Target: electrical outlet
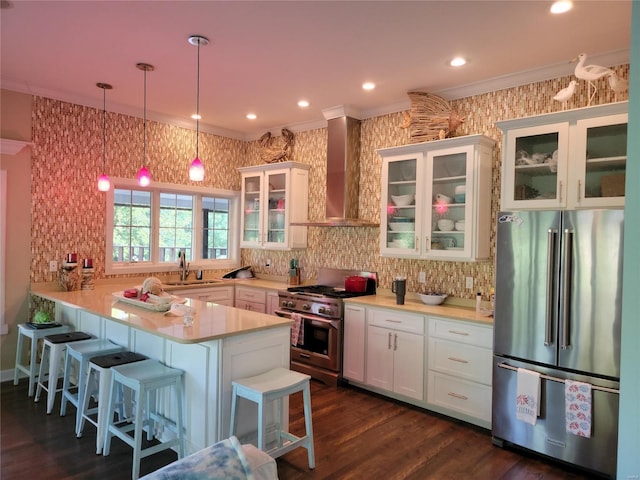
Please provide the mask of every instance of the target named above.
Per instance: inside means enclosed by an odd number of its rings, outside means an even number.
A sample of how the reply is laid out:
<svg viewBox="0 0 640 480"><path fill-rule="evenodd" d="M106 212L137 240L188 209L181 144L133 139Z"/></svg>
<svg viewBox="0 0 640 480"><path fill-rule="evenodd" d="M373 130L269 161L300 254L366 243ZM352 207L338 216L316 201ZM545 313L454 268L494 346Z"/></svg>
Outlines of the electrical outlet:
<svg viewBox="0 0 640 480"><path fill-rule="evenodd" d="M265 263L265 267L267 267L267 268L271 266L271 260L269 259L267 259Z"/></svg>
<svg viewBox="0 0 640 480"><path fill-rule="evenodd" d="M54 260L53 260L49 262L49 271L52 272L56 272L58 269L58 262Z"/></svg>
<svg viewBox="0 0 640 480"><path fill-rule="evenodd" d="M422 271L420 272L419 273L419 283L423 283L422 284L426 283L426 272Z"/></svg>
<svg viewBox="0 0 640 480"><path fill-rule="evenodd" d="M473 277L466 277L466 289L473 289Z"/></svg>

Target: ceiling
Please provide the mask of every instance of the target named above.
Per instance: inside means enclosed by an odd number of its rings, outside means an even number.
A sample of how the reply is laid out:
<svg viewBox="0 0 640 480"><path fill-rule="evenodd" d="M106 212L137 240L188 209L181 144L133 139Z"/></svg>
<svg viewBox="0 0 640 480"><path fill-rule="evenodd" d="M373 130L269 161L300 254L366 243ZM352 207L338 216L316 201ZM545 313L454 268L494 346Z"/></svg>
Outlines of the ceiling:
<svg viewBox="0 0 640 480"><path fill-rule="evenodd" d="M568 62L582 52L588 53L587 62L607 66L629 62L631 1L576 1L572 11L561 16L548 13L551 1L55 1L0 0L1 88L102 108L103 92L95 84L102 81L113 85L106 95L107 110L143 117L144 73L136 68L138 61L152 64L156 70L147 73L147 118L195 129L195 121L190 118L196 109L197 48L186 41L191 34L208 36L210 45L200 47L200 129L241 139L256 138L268 130L279 131L282 126L294 131L324 126L323 109L347 104L363 118L409 108L406 92L417 89L455 98L573 73L574 66ZM456 69L447 64L457 54L469 58L466 66ZM374 91L364 91L360 86L367 80L378 84ZM306 110L296 106L302 97L312 103ZM251 111L259 117L252 122L244 117Z"/></svg>

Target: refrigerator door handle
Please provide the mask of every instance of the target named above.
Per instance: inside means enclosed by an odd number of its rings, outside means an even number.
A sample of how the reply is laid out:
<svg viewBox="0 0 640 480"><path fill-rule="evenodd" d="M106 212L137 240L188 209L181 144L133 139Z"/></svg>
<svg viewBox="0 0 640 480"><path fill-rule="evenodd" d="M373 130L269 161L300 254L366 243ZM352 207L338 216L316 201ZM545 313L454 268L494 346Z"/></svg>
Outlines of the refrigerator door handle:
<svg viewBox="0 0 640 480"><path fill-rule="evenodd" d="M564 232L562 262L563 261L562 269L563 271L562 290L560 297L562 299L561 318L561 332L560 347L567 350L570 346L570 308L572 261L573 232L569 229L565 229Z"/></svg>
<svg viewBox="0 0 640 480"><path fill-rule="evenodd" d="M554 308L554 286L556 256L555 251L556 253L557 230L553 229L548 229L547 242L547 270L546 293L546 305L544 346L549 346L553 343L552 332L552 323L555 309Z"/></svg>

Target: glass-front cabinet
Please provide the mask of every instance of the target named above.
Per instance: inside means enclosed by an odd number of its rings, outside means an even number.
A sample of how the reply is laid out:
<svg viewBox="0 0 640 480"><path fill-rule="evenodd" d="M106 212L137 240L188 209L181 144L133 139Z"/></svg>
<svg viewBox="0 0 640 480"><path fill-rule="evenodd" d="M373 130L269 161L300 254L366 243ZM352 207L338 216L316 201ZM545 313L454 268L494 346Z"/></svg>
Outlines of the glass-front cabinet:
<svg viewBox="0 0 640 480"><path fill-rule="evenodd" d="M476 260L488 258L491 202L491 163L494 140L481 135L473 135L378 150L383 159L382 184L381 227L380 246L382 255L411 258L422 258L448 260Z"/></svg>
<svg viewBox="0 0 640 480"><path fill-rule="evenodd" d="M307 243L307 231L305 226L292 226L291 223L307 222L308 198L308 165L291 162L280 163L240 168L242 176L242 195L241 247L250 248L288 249L293 248L305 248Z"/></svg>
<svg viewBox="0 0 640 480"><path fill-rule="evenodd" d="M496 125L504 132L501 210L532 209L564 209L618 207L624 206L624 190L626 163L627 124L627 101L500 122Z"/></svg>

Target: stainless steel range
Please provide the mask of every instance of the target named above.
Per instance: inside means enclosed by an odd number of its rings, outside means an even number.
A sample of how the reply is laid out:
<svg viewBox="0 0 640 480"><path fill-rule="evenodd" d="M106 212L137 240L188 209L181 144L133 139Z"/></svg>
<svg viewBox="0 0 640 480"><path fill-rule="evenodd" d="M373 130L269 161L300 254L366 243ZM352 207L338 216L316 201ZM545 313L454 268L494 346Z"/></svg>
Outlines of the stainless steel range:
<svg viewBox="0 0 640 480"><path fill-rule="evenodd" d="M287 292L279 292L279 308L275 313L281 317L292 318L292 314L299 315L300 323L300 334L295 345L291 345L291 369L304 373L329 385L337 385L341 378L343 338L343 299L358 296L376 294L377 278L374 272L332 269L319 269L317 285L290 287ZM353 275L367 278L365 290L360 292L349 292L345 290L345 278Z"/></svg>

